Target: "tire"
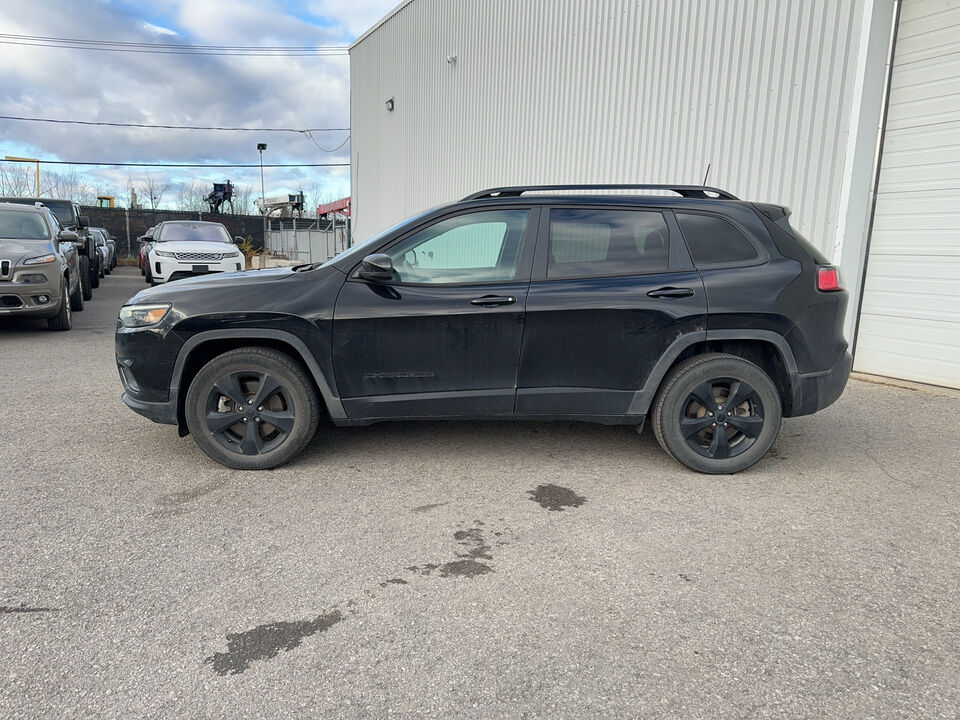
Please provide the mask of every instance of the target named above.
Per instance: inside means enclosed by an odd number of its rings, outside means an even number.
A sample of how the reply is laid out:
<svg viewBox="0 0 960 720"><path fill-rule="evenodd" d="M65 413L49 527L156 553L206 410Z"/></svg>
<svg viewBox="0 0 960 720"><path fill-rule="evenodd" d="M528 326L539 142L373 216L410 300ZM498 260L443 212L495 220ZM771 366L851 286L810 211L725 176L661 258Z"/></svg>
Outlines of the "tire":
<svg viewBox="0 0 960 720"><path fill-rule="evenodd" d="M732 474L750 467L764 456L778 435L782 417L781 397L772 379L758 366L744 359L726 354L712 353L693 357L679 365L664 382L654 404L652 415L654 433L662 448L672 457L690 469L709 474ZM732 393L737 395L732 409L726 401ZM716 432L721 423L726 423L721 434Z"/></svg>
<svg viewBox="0 0 960 720"><path fill-rule="evenodd" d="M85 301L91 300L93 295L91 280L91 273L89 256L80 256L79 262L80 266L80 283L82 290L82 296Z"/></svg>
<svg viewBox="0 0 960 720"><path fill-rule="evenodd" d="M109 276L111 274L112 270L112 263L108 262L107 262L104 267L103 271L105 276Z"/></svg>
<svg viewBox="0 0 960 720"><path fill-rule="evenodd" d="M102 263L99 256L94 262L91 268L90 279L91 277L91 287L95 289L100 287L100 279L102 276Z"/></svg>
<svg viewBox="0 0 960 720"><path fill-rule="evenodd" d="M149 285L153 286L154 284L151 271L150 270L149 264L147 264L144 274L145 278L145 282Z"/></svg>
<svg viewBox="0 0 960 720"><path fill-rule="evenodd" d="M83 294L82 280L78 280L76 288L70 295L69 299L71 310L77 312L82 311L84 308L85 302Z"/></svg>
<svg viewBox="0 0 960 720"><path fill-rule="evenodd" d="M68 294L68 286L65 278L62 278L61 283L60 306L56 315L47 319L48 329L54 331L69 331L72 327L71 303Z"/></svg>
<svg viewBox="0 0 960 720"><path fill-rule="evenodd" d="M246 347L224 353L207 363L192 380L185 398L185 415L187 426L200 449L212 459L231 468L250 470L268 469L284 464L299 454L314 436L320 419L320 402L313 382L302 365L285 353L262 347ZM277 418L277 426L261 420L261 415ZM258 400L257 395L265 390L268 394Z"/></svg>

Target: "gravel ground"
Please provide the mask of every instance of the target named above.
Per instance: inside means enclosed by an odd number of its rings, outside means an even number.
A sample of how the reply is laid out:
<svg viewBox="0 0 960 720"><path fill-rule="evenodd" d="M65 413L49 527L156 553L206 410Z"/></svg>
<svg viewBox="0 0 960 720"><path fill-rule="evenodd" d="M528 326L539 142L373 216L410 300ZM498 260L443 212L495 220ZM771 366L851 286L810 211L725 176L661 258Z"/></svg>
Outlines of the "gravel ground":
<svg viewBox="0 0 960 720"><path fill-rule="evenodd" d="M853 380L839 403L816 416L786 420L775 450L754 468L731 478L695 475L665 457L648 431L577 424L398 423L351 429L323 428L301 459L275 472L241 473L214 464L171 427L155 425L124 408L113 358L113 327L118 307L143 284L134 268L109 276L68 334L48 333L42 323L0 321L0 385L4 390L0 476L0 717L344 717L529 718L739 717L952 718L960 715L960 441L960 400Z"/></svg>

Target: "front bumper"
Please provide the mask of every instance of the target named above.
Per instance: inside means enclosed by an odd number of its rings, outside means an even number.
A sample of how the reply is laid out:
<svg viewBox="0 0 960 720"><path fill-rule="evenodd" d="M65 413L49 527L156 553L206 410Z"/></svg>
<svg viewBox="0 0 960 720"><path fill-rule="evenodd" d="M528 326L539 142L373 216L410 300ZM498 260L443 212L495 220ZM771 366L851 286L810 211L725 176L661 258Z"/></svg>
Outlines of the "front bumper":
<svg viewBox="0 0 960 720"><path fill-rule="evenodd" d="M122 401L132 410L156 423L176 425L178 423L176 402L147 402L136 399L128 392L122 394Z"/></svg>
<svg viewBox="0 0 960 720"><path fill-rule="evenodd" d="M835 402L841 395L847 383L852 367L852 355L848 352L844 352L829 370L810 373L795 373L792 378L793 400L791 416L799 416L812 414L827 407Z"/></svg>
<svg viewBox="0 0 960 720"><path fill-rule="evenodd" d="M179 260L175 258L164 258L154 257L151 263L151 272L154 281L158 283L167 282L185 277L223 272L238 272L243 270L245 262L243 256L232 258L225 258L217 261L191 260Z"/></svg>
<svg viewBox="0 0 960 720"><path fill-rule="evenodd" d="M0 316L24 316L47 317L54 315L59 310L60 304L61 282L59 274L47 268L34 268L27 266L12 273L11 280L0 281ZM23 282L24 277L45 278L39 282Z"/></svg>

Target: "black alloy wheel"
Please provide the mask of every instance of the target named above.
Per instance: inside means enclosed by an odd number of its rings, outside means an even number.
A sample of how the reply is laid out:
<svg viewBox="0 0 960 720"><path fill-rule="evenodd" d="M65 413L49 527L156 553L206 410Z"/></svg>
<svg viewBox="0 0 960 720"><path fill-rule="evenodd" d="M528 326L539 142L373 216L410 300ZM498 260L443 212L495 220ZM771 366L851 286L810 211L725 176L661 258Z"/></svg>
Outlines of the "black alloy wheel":
<svg viewBox="0 0 960 720"><path fill-rule="evenodd" d="M729 474L748 468L764 456L778 436L782 414L780 391L768 375L759 366L740 357L717 352L692 357L678 365L664 381L651 410L653 429L659 443L669 455L688 467L699 472L714 474Z"/></svg>
<svg viewBox="0 0 960 720"><path fill-rule="evenodd" d="M320 404L315 386L303 365L287 354L270 348L248 347L230 351L211 360L196 375L188 388L184 408L187 425L197 444L207 455L225 465L240 469L264 469L281 465L299 454L314 435L319 422Z"/></svg>
<svg viewBox="0 0 960 720"><path fill-rule="evenodd" d="M276 377L265 372L231 372L220 378L208 392L205 416L206 427L215 440L228 451L244 455L259 455L270 451L284 442L293 428L296 415L296 408L290 393Z"/></svg>
<svg viewBox="0 0 960 720"><path fill-rule="evenodd" d="M764 419L763 405L756 390L746 382L732 378L717 378L700 384L691 391L682 407L679 421L681 431L689 447L708 458L723 459L737 456L753 445L763 429Z"/></svg>

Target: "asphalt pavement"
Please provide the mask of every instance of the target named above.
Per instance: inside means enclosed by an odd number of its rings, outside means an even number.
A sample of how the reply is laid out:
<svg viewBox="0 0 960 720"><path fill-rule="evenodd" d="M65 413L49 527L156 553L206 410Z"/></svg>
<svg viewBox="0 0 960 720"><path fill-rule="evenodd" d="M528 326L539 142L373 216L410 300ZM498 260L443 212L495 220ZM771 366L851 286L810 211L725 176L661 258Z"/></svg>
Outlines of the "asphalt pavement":
<svg viewBox="0 0 960 720"><path fill-rule="evenodd" d="M0 322L0 514L0 718L300 718L434 717L439 718L956 718L960 712L960 399L852 380L838 404L815 416L786 420L774 450L754 468L733 477L695 475L665 456L649 431L571 423L397 423L347 429L324 426L301 459L274 471L240 473L215 464L172 427L156 425L124 408L113 356L113 334L118 308L144 285L136 269L122 268L106 280L68 334L47 332L44 322Z"/></svg>

